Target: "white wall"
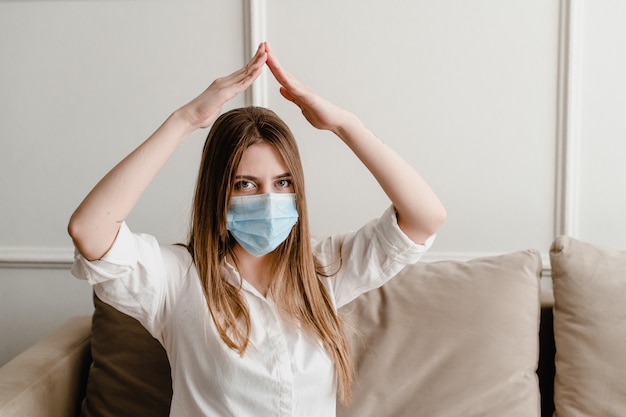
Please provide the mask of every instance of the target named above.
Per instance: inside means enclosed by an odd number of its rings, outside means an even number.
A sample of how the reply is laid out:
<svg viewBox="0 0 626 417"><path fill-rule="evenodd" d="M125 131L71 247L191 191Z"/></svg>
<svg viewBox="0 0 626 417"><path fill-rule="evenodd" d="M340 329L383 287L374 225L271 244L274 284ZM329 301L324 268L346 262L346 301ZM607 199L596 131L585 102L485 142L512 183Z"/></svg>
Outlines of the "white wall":
<svg viewBox="0 0 626 417"><path fill-rule="evenodd" d="M530 247L547 248L553 236L555 133L558 31L558 3L542 1L408 1L382 2L376 0L295 2L288 0L268 1L268 37L282 57L286 67L326 96L353 110L384 140L404 155L427 179L439 193L449 210L449 220L441 231L434 251L457 254L498 252ZM388 203L375 184L344 147L328 135L317 133L301 122L295 109L280 99L273 87L269 104L288 117L302 138L305 157L310 173L316 229L325 232L357 227Z"/></svg>
<svg viewBox="0 0 626 417"><path fill-rule="evenodd" d="M225 74L242 65L245 58L243 4L236 1L163 0L159 1L38 1L0 2L0 187L0 365L73 314L90 314L92 307L91 294L88 285L72 278L69 271L73 251L66 230L67 221L73 210L90 189L112 166L150 134L173 110L198 94L217 76ZM150 231L165 241L183 241L186 234L189 198L193 189L198 158L205 133L199 133L190 138L159 175L128 221L135 229ZM233 107L245 104L242 97L232 102Z"/></svg>
<svg viewBox="0 0 626 417"><path fill-rule="evenodd" d="M615 51L623 50L626 34L621 26L626 10L619 0L587 2L579 0L475 0L400 0L388 2L369 0L317 1L269 0L231 1L169 0L141 1L0 1L0 263L0 365L71 315L91 313L91 293L87 285L70 277L71 243L64 229L70 214L86 193L109 168L148 136L171 111L201 91L215 77L227 74L244 63L250 40L268 39L288 70L330 99L355 111L377 134L406 157L438 191L450 214L428 259L465 258L534 247L546 254L554 234L565 232L603 244L626 248L624 223L619 221L626 205L623 189L626 170L619 161L626 147L619 115L626 85L620 77L626 63ZM279 96L276 83L268 75L255 89L254 102L264 102L283 116L299 138L305 166L314 233L323 234L351 230L382 211L388 203L370 176L334 136L310 128L295 108ZM132 229L151 232L164 241L184 241L190 198L204 131L189 139L155 180L129 219ZM245 24L249 5L256 11L252 26ZM232 107L246 104L243 96L232 102ZM563 60L565 46L573 50Z"/></svg>

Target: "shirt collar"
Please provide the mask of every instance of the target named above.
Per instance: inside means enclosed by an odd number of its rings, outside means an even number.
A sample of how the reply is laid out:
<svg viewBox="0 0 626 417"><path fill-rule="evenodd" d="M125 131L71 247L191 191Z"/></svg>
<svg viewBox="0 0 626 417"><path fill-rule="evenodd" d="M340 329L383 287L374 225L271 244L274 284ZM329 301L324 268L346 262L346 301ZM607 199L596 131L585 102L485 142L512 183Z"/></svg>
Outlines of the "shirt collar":
<svg viewBox="0 0 626 417"><path fill-rule="evenodd" d="M234 266L224 258L222 265L222 271L224 276L230 284L247 292L261 299L266 301L272 297L269 290L266 298L251 284L247 280L243 279L240 274Z"/></svg>

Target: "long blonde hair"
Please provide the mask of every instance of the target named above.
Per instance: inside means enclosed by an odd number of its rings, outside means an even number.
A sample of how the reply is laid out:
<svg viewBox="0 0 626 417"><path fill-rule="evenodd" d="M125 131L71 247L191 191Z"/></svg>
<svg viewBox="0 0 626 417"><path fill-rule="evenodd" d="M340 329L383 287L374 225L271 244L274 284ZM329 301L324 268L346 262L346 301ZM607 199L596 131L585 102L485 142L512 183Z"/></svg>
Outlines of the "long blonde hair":
<svg viewBox="0 0 626 417"><path fill-rule="evenodd" d="M275 300L281 300L279 307L283 316L319 339L334 363L339 397L345 403L350 402L353 371L350 350L339 318L329 295L321 281L329 276L317 264L311 249L303 170L296 141L287 125L272 111L258 107L247 107L229 111L220 116L212 126L204 146L193 206L188 247L198 272L208 307L221 338L231 348L243 356L249 344L251 328L251 320L248 308L238 286L233 286L222 276L220 267L225 257L236 259L234 252L234 240L226 229L226 217L237 168L244 152L251 145L262 142L272 145L282 157L291 174L299 218L287 239L271 254L273 279L269 287Z"/></svg>

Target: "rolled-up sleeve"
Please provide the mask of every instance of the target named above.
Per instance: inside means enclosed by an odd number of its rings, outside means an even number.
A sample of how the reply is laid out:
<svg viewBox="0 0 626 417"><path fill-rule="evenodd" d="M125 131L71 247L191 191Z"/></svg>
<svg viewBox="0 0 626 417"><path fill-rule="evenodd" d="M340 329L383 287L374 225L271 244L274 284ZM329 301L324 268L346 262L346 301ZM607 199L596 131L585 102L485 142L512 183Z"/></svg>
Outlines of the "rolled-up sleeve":
<svg viewBox="0 0 626 417"><path fill-rule="evenodd" d="M111 248L100 260L88 261L76 250L74 261L71 272L77 278L86 280L92 285L97 296L103 301L121 311L137 319L153 336L157 337L161 330L159 316L163 305L166 288L166 275L159 244L153 236L142 234L133 234L125 223L123 223Z"/></svg>
<svg viewBox="0 0 626 417"><path fill-rule="evenodd" d="M421 257L432 245L436 236L432 236L423 244L417 244L407 237L398 225L395 210L392 205L385 211L381 217L368 223L358 230L348 234L329 237L318 242L314 246L315 254L319 262L332 277L328 279L321 278L334 297L336 309L348 303L361 294L381 286L402 270L406 265L416 263Z"/></svg>
<svg viewBox="0 0 626 417"><path fill-rule="evenodd" d="M435 235L431 236L424 244L417 244L410 239L400 228L398 224L395 210L392 205L385 211L383 215L375 224L375 232L376 236L380 242L380 248L384 251L389 259L404 265L412 264L418 261L421 257L430 247L434 241Z"/></svg>

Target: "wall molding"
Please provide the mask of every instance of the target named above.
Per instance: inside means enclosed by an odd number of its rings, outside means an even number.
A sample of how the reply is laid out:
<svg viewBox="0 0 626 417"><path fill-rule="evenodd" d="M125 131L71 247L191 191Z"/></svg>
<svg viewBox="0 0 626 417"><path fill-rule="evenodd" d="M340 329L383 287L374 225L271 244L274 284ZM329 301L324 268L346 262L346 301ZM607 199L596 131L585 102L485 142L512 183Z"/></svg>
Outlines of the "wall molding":
<svg viewBox="0 0 626 417"><path fill-rule="evenodd" d="M74 249L70 247L60 248L0 248L0 270L17 268L22 269L64 269L69 271L73 263ZM454 261L462 262L478 258L500 255L504 253L466 252L427 252L422 259L423 262ZM540 284L541 288L541 300L543 305L551 305L554 301L549 253L542 253L542 276Z"/></svg>
<svg viewBox="0 0 626 417"><path fill-rule="evenodd" d="M0 268L47 269L69 269L72 265L74 253L74 249L70 247L0 247Z"/></svg>
<svg viewBox="0 0 626 417"><path fill-rule="evenodd" d="M33 248L25 247L0 247L0 268L62 268L69 269L72 265L74 258L74 247L46 247ZM428 251L422 258L422 262L457 261L461 262L479 258L502 255L506 252L432 252ZM542 259L544 275L550 275L550 262L548 253L541 253Z"/></svg>
<svg viewBox="0 0 626 417"><path fill-rule="evenodd" d="M574 237L578 237L578 213L580 180L579 176L580 168L580 157L581 127L580 123L581 105L583 41L583 0L561 0L560 8L558 62L557 122L556 143L556 165L554 236L567 235Z"/></svg>
<svg viewBox="0 0 626 417"><path fill-rule="evenodd" d="M245 55L245 63L255 54L257 48L260 43L267 40L266 24L267 20L266 7L266 0L244 0L244 29L245 43L244 47ZM267 68L264 68L260 76L246 92L246 105L253 106L268 107L267 80Z"/></svg>
<svg viewBox="0 0 626 417"><path fill-rule="evenodd" d="M69 269L73 261L73 248L51 247L0 247L0 268L22 268L26 269L37 268L56 268ZM244 62L248 61L255 52L259 44L267 39L266 30L266 0L244 0ZM245 100L247 105L268 107L267 82L267 69L264 69L258 80L246 91Z"/></svg>

